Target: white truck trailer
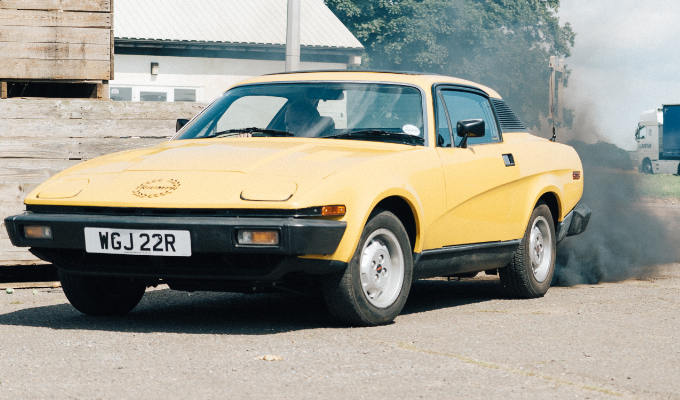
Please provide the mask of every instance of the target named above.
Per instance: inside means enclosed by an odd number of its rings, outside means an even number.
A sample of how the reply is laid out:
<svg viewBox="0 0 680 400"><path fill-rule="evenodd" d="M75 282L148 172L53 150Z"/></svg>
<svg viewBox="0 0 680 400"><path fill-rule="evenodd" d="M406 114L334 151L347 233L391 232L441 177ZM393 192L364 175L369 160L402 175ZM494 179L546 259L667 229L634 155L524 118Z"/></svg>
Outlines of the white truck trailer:
<svg viewBox="0 0 680 400"><path fill-rule="evenodd" d="M637 145L636 158L639 163L640 172L651 174L656 173L676 173L680 176L680 104L672 105L668 104L654 110L650 110L642 113L635 134Z"/></svg>

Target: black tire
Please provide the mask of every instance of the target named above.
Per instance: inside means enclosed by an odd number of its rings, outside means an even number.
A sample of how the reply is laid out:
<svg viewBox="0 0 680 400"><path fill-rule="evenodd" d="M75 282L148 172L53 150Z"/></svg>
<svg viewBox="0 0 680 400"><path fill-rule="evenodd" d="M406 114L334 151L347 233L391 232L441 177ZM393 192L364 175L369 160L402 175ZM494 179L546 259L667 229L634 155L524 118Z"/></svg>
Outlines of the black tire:
<svg viewBox="0 0 680 400"><path fill-rule="evenodd" d="M75 274L59 269L58 273L64 293L74 308L85 314L95 316L124 315L133 309L140 301L144 294L146 287L146 282L128 278L81 275Z"/></svg>
<svg viewBox="0 0 680 400"><path fill-rule="evenodd" d="M642 163L641 170L642 173L647 174L654 174L653 167L651 161L648 159L644 159Z"/></svg>
<svg viewBox="0 0 680 400"><path fill-rule="evenodd" d="M365 226L354 254L344 273L328 277L324 282L323 289L324 299L331 314L342 323L355 326L373 326L391 323L402 310L406 302L411 287L413 276L413 258L408 235L401 221L392 213L386 210L374 213ZM386 230L392 233L398 243L403 263L403 278L400 285L396 283L391 287L398 289L398 293L394 290L396 298L384 307L378 307L370 302L377 299L370 300L364 290L361 279L361 261L362 253L369 237ZM380 265L376 270L378 275L383 271ZM399 254L395 251L395 257ZM394 271L398 270L395 266Z"/></svg>
<svg viewBox="0 0 680 400"><path fill-rule="evenodd" d="M677 169L677 175L680 176L680 164L679 162Z"/></svg>
<svg viewBox="0 0 680 400"><path fill-rule="evenodd" d="M550 209L546 204L540 203L534 209L524 235L517 250L515 252L512 260L510 264L504 268L499 269L500 280L508 294L514 297L523 298L534 298L544 296L548 290L552 281L555 269L556 239L554 223ZM530 252L531 231L535 224L540 224L545 227L549 231L550 237L548 243L550 251L547 273L542 280L537 279L532 263ZM540 241L545 244L545 240Z"/></svg>

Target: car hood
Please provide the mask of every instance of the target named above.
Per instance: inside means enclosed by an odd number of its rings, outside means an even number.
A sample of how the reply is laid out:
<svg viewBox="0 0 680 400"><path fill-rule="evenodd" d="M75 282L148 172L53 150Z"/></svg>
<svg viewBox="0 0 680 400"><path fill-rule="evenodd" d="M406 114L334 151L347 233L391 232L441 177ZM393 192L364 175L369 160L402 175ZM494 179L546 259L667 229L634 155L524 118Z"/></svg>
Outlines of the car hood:
<svg viewBox="0 0 680 400"><path fill-rule="evenodd" d="M407 151L414 146L365 141L295 138L230 138L174 141L149 148L118 153L94 159L76 166L59 174L40 186L27 197L27 204L64 204L102 206L167 207L259 207L258 203L282 202L301 197L305 191L314 188L319 182L340 171L396 152Z"/></svg>

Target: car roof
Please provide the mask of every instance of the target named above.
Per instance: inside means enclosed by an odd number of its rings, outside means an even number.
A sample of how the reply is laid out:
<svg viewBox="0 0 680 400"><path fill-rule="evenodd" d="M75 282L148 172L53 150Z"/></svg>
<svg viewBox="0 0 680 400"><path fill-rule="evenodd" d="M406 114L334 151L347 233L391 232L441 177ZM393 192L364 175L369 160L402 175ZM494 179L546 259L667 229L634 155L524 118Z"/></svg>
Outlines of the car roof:
<svg viewBox="0 0 680 400"><path fill-rule="evenodd" d="M242 82L238 85L274 82L335 81L357 81L413 84L427 90L434 84L450 84L475 88L485 92L489 97L501 99L501 97L495 90L480 84L470 81L458 78L448 76L413 72L393 71L358 71L336 70L322 70L320 71L299 71L264 75L252 78Z"/></svg>

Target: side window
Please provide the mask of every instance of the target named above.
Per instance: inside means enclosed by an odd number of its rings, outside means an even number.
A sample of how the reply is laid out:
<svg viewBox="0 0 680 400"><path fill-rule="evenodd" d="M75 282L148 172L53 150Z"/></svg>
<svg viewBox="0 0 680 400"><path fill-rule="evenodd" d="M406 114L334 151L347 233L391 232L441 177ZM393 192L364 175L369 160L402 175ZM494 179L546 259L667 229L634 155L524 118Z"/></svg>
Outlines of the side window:
<svg viewBox="0 0 680 400"><path fill-rule="evenodd" d="M447 113L441 100L441 96L437 96L436 103L436 139L437 147L452 147L451 135L451 131L450 131L447 117Z"/></svg>
<svg viewBox="0 0 680 400"><path fill-rule="evenodd" d="M468 92L449 90L442 90L441 94L445 104L452 126L455 145L459 144L462 138L458 137L455 131L458 120L459 121L471 119L483 119L485 123L485 136L478 138L468 138L468 145L499 142L500 138L495 118L488 99L480 95Z"/></svg>

